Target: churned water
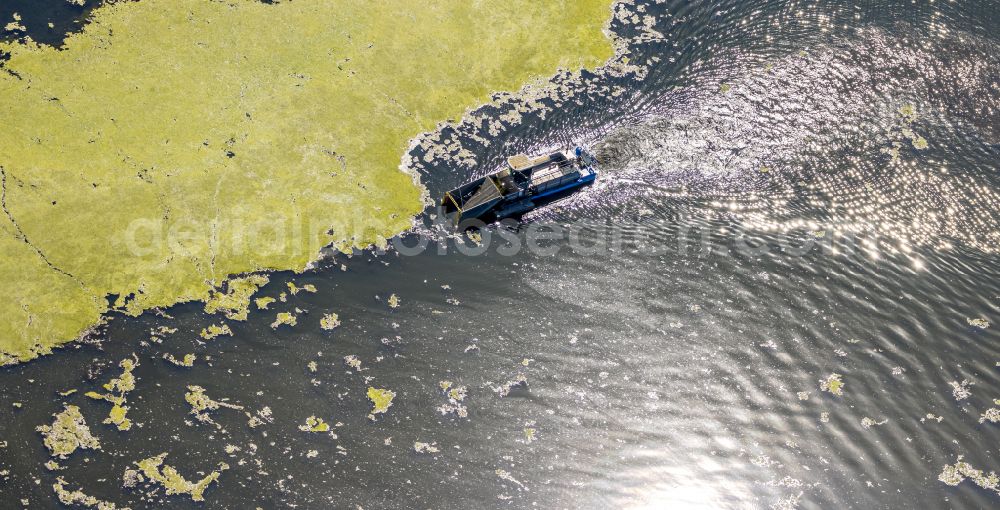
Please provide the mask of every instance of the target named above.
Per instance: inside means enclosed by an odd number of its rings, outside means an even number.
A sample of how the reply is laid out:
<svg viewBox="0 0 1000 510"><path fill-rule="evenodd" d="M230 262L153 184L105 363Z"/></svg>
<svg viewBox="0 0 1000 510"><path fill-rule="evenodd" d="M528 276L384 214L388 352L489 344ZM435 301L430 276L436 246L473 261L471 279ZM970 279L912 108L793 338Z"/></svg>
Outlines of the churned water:
<svg viewBox="0 0 1000 510"><path fill-rule="evenodd" d="M304 275L276 274L260 295L277 296L289 281L316 286L231 325L234 335L202 344L197 332L218 321L193 303L133 319L112 319L101 345L80 347L0 372L3 506L55 507L51 485L56 475L96 496L140 508L168 502L172 507L249 508L984 508L998 505L1000 494L969 479L952 487L938 477L960 458L986 473L1000 468L1000 426L989 419L1000 395L998 213L1000 206L1000 5L995 2L640 2L618 5L611 29L628 42L628 70L559 76L551 89L501 97L466 120L427 135L411 154L432 196L496 168L507 155L579 143L593 147L602 161L600 180L583 192L529 215L518 225L488 227L474 240L442 231L433 208L392 250L330 257ZM162 453L188 478L230 464L201 505L187 499L120 489L122 472L135 461ZM64 403L80 405L105 451L78 453L56 474L42 466L48 457L35 430ZM141 362L128 414L138 426L123 434L99 423L109 406L81 396L118 373L117 362L135 352ZM268 406L272 422L251 428L243 411L223 408L211 414L216 426L195 421L182 395L193 384L256 415ZM370 420L367 387L390 388L397 394L389 411ZM310 414L332 423L337 438L298 430ZM464 418L440 386L467 387ZM278 311L298 311L298 325L274 330L270 325ZM163 362L163 353L199 355L190 370ZM321 315L336 312L343 324L331 332L319 329ZM820 388L835 373L844 384L839 396ZM179 329L158 344L149 338L160 325Z"/></svg>

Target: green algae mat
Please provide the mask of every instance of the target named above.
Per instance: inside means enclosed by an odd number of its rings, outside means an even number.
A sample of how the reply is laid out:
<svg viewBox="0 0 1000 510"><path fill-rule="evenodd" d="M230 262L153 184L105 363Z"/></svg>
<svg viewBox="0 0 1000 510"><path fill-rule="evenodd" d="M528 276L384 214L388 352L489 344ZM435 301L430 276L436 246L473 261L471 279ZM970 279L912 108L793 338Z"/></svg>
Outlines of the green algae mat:
<svg viewBox="0 0 1000 510"><path fill-rule="evenodd" d="M379 242L408 228L423 206L421 185L399 167L413 137L486 101L494 90L515 90L534 77L551 75L558 69L600 65L614 53L602 30L611 15L611 0L384 1L352 0L299 0L267 4L254 0L142 0L112 3L96 10L88 26L58 49L24 40L0 44L8 59L0 69L0 176L3 182L0 233L0 364L24 362L89 332L112 310L137 315L148 309L207 298L232 275L268 270L305 268L326 244L346 249Z"/></svg>

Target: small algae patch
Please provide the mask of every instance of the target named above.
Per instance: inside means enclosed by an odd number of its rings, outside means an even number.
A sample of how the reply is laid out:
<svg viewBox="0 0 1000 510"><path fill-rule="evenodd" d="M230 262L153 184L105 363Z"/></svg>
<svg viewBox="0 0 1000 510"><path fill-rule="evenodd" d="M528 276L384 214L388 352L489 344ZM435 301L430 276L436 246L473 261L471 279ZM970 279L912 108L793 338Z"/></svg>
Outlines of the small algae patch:
<svg viewBox="0 0 1000 510"><path fill-rule="evenodd" d="M843 396L843 389L846 383L842 379L842 374L832 373L825 379L820 381L820 390L839 396Z"/></svg>
<svg viewBox="0 0 1000 510"><path fill-rule="evenodd" d="M233 333L230 327L226 324L218 325L213 324L202 330L199 336L205 340L211 340L221 336L232 336Z"/></svg>
<svg viewBox="0 0 1000 510"><path fill-rule="evenodd" d="M332 330L338 327L341 323L339 319L339 315L335 313L327 313L321 318L320 325L322 329L327 331Z"/></svg>
<svg viewBox="0 0 1000 510"><path fill-rule="evenodd" d="M963 456L959 456L955 464L945 466L938 478L942 482L950 486L957 486L967 479L971 479L975 484L982 488L991 490L1000 493L1000 477L994 472L986 474L981 470L975 468L968 463L962 460Z"/></svg>
<svg viewBox="0 0 1000 510"><path fill-rule="evenodd" d="M421 186L398 168L412 138L489 100L493 91L516 91L534 78L606 63L615 52L603 29L612 14L612 0L578 0L571 3L522 0L370 2L366 0L270 2L257 0L144 0L137 2L106 2L91 12L87 24L59 49L21 40L1 43L0 104L5 128L0 135L0 155L7 215L0 215L0 291L15 298L0 301L0 363L29 360L92 330L112 307L130 315L183 302L214 300L225 277L271 270L305 270L327 244L341 251L367 246L407 230L423 208ZM241 316L241 310L222 307L218 311ZM539 31L539 20L559 20ZM122 296L111 307L106 296Z"/></svg>
<svg viewBox="0 0 1000 510"><path fill-rule="evenodd" d="M881 421L877 421L869 417L862 417L861 424L864 429L869 429L874 426L879 426L883 425L889 421L885 419Z"/></svg>
<svg viewBox="0 0 1000 510"><path fill-rule="evenodd" d="M99 393L91 391L84 394L89 398L108 401L114 405L103 423L114 425L121 431L131 430L132 423L126 416L128 409L126 405L126 394L135 389L135 378L132 372L139 364L137 355L133 354L132 360L127 358L118 363L123 371L121 375L102 386L108 393Z"/></svg>
<svg viewBox="0 0 1000 510"><path fill-rule="evenodd" d="M967 318L966 320L969 325L977 328L984 329L989 328L990 324L986 319L982 318Z"/></svg>
<svg viewBox="0 0 1000 510"><path fill-rule="evenodd" d="M257 292L259 288L269 283L269 278L265 275L251 275L244 277L231 279L227 283L225 292L212 290L209 297L206 301L205 312L211 314L222 312L228 319L240 321L247 320L251 298Z"/></svg>
<svg viewBox="0 0 1000 510"><path fill-rule="evenodd" d="M216 424L209 415L209 412L222 408L226 408L238 410L243 410L242 406L235 405L211 399L205 392L203 387L195 385L187 386L187 391L185 394L185 400L191 407L190 414L194 415L198 421L205 423Z"/></svg>
<svg viewBox="0 0 1000 510"><path fill-rule="evenodd" d="M267 310L270 304L276 302L276 299L272 297L262 297L255 299L255 303L258 309L263 310Z"/></svg>
<svg viewBox="0 0 1000 510"><path fill-rule="evenodd" d="M394 293L389 296L387 302L391 309L392 308L394 309L399 307L401 302L399 297Z"/></svg>
<svg viewBox="0 0 1000 510"><path fill-rule="evenodd" d="M187 494L195 501L204 501L204 493L211 484L217 481L222 472L229 469L229 465L225 463L220 463L219 468L195 483L187 480L174 468L163 463L168 453L163 453L156 456L145 459L136 463L138 470L127 469L125 476L126 485L149 481L160 485L164 488L167 495Z"/></svg>
<svg viewBox="0 0 1000 510"><path fill-rule="evenodd" d="M969 388L975 384L965 379L960 382L956 381L948 382L952 389L953 396L956 401L960 401L968 399L971 395L971 391Z"/></svg>
<svg viewBox="0 0 1000 510"><path fill-rule="evenodd" d="M418 453L437 453L440 451L438 447L436 442L430 443L416 441L413 445L414 451Z"/></svg>
<svg viewBox="0 0 1000 510"><path fill-rule="evenodd" d="M129 510L129 507L119 507L113 503L101 500L95 497L87 495L83 491L79 489L71 491L66 488L67 483L62 477L58 477L52 487L58 499L63 505L90 508L95 508L99 510Z"/></svg>
<svg viewBox="0 0 1000 510"><path fill-rule="evenodd" d="M101 447L98 439L93 436L77 406L66 405L63 411L55 415L52 425L45 425L39 426L35 429L42 435L44 444L49 450L52 456L64 458L79 449L92 449L99 450Z"/></svg>
<svg viewBox="0 0 1000 510"><path fill-rule="evenodd" d="M344 361L347 366L359 372L365 370L362 366L361 360L355 355L348 355L344 357Z"/></svg>
<svg viewBox="0 0 1000 510"><path fill-rule="evenodd" d="M367 391L367 396L373 405L369 418L374 419L374 415L386 413L391 406L396 395L396 393L387 389L380 389L372 387L369 387Z"/></svg>
<svg viewBox="0 0 1000 510"><path fill-rule="evenodd" d="M22 19L21 15L15 12L12 16L13 20L6 24L4 30L9 33L13 33L24 32L28 29L21 23Z"/></svg>
<svg viewBox="0 0 1000 510"><path fill-rule="evenodd" d="M273 423L273 414L271 408L267 406L265 406L254 414L247 412L246 415L248 418L248 425L252 428L256 428L265 424Z"/></svg>
<svg viewBox="0 0 1000 510"><path fill-rule="evenodd" d="M981 415L979 419L979 423L983 423L987 422L994 423L1000 423L1000 409L996 408L989 408ZM996 400L994 404L1000 405Z"/></svg>
<svg viewBox="0 0 1000 510"><path fill-rule="evenodd" d="M193 367L195 362L197 358L195 354L185 354L182 359L176 358L173 354L165 353L163 356L163 358L172 364L180 367L184 367L188 368Z"/></svg>
<svg viewBox="0 0 1000 510"><path fill-rule="evenodd" d="M294 314L287 312L282 312L277 314L275 321L270 324L271 329L276 329L282 325L286 325L292 327L297 324L297 318Z"/></svg>
<svg viewBox="0 0 1000 510"><path fill-rule="evenodd" d="M331 431L330 425L321 418L314 416L310 416L306 419L304 424L299 426L299 430L306 432L317 433L323 433Z"/></svg>
<svg viewBox="0 0 1000 510"><path fill-rule="evenodd" d="M906 104L897 109L902 118L902 125L899 131L903 138L910 140L912 146L917 150L926 150L929 146L927 140L913 131L912 124L917 120L917 115L915 106L911 104ZM890 149L882 149L883 152L891 155L893 162L897 161L899 156L899 150L902 146L900 142L894 141Z"/></svg>
<svg viewBox="0 0 1000 510"><path fill-rule="evenodd" d="M898 108L898 111L903 118L905 122L910 123L914 122L917 116L916 113L916 109L914 105L908 103Z"/></svg>
<svg viewBox="0 0 1000 510"><path fill-rule="evenodd" d="M453 414L461 418L468 418L468 408L463 403L467 395L467 387L463 386L455 386L453 382L445 380L440 382L439 386L441 390L448 399L447 403L438 406L437 410L443 415Z"/></svg>
<svg viewBox="0 0 1000 510"><path fill-rule="evenodd" d="M535 441L537 433L537 429L533 427L527 427L527 426L523 428L524 443L529 444Z"/></svg>

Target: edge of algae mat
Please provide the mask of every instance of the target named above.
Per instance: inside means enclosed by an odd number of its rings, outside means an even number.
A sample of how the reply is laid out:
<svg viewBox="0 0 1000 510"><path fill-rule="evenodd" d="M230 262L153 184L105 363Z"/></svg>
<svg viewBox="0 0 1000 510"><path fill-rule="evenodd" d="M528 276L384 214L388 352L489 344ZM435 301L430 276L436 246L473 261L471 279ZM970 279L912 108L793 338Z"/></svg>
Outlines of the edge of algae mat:
<svg viewBox="0 0 1000 510"><path fill-rule="evenodd" d="M108 4L93 11L91 22L57 49L26 40L0 43L0 53L8 57L0 74L0 175L3 179L3 214L0 218L0 293L8 297L0 302L0 365L29 360L91 331L112 310L135 316L149 309L208 298L231 275L283 269L303 270L327 244L344 250L378 243L411 227L413 217L422 210L425 191L416 176L400 170L409 140L488 101L494 90L516 90L531 80L566 69L600 66L615 55L607 30L615 0L516 0L388 2L308 0L267 4L256 0L143 0ZM534 30L538 20L561 19L543 31Z"/></svg>

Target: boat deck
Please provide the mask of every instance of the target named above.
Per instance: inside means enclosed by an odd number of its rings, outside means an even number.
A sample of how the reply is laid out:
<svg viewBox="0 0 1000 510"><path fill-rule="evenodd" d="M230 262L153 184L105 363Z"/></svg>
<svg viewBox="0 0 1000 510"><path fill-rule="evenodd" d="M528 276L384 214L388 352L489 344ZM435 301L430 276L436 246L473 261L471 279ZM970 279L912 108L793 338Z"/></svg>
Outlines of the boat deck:
<svg viewBox="0 0 1000 510"><path fill-rule="evenodd" d="M531 186L541 186L549 182L579 171L579 169L570 161L565 161L555 165L534 170L531 181Z"/></svg>

